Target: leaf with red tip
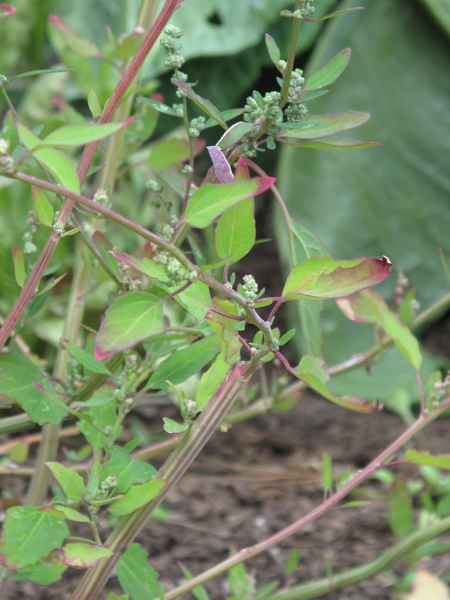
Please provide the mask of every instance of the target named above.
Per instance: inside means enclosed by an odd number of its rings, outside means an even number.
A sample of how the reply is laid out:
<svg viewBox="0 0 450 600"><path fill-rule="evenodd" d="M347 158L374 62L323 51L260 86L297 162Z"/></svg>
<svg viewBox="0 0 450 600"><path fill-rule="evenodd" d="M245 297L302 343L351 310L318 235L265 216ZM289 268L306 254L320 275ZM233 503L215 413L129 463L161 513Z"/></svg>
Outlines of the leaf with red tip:
<svg viewBox="0 0 450 600"><path fill-rule="evenodd" d="M334 403L351 410L358 412L370 413L380 410L380 405L378 402L368 403L352 395L339 397L332 394L327 387L327 383L329 379L329 375L325 368L325 363L322 359L309 355L305 355L301 360L298 366L293 369L293 373L300 379L305 382L313 389L321 395Z"/></svg>
<svg viewBox="0 0 450 600"><path fill-rule="evenodd" d="M370 290L364 290L345 298L337 299L337 304L344 314L352 321L367 323L372 323L383 329L385 333L389 336L415 370L419 369L421 364L422 358L418 341L407 327L401 323L395 315L390 310L382 298L376 293Z"/></svg>
<svg viewBox="0 0 450 600"><path fill-rule="evenodd" d="M337 261L328 256L319 258L313 257L306 261L295 266L288 277L282 294L287 300L309 298L337 298L355 293L355 292L379 283L389 276L392 265L387 256L381 259L373 258L362 258L351 260Z"/></svg>
<svg viewBox="0 0 450 600"><path fill-rule="evenodd" d="M25 262L23 253L21 249L17 246L15 246L12 251L13 262L15 278L18 286L22 288L25 282L26 277L25 268Z"/></svg>
<svg viewBox="0 0 450 600"><path fill-rule="evenodd" d="M17 10L12 6L4 3L0 3L0 18L6 17L14 13Z"/></svg>
<svg viewBox="0 0 450 600"><path fill-rule="evenodd" d="M284 123L279 125L284 129L276 138L301 139L316 139L326 137L364 124L369 120L370 114L366 112L349 110L349 111L331 114L319 115L307 115L303 117L299 123Z"/></svg>
<svg viewBox="0 0 450 600"><path fill-rule="evenodd" d="M118 298L114 302L107 310L99 331L95 337L94 352L96 360L100 361L107 357L132 347L148 337L163 330L162 300L154 295L142 292L132 292Z"/></svg>
<svg viewBox="0 0 450 600"><path fill-rule="evenodd" d="M250 180L250 174L249 169L243 157L240 157L236 165L235 172L235 181Z"/></svg>
<svg viewBox="0 0 450 600"><path fill-rule="evenodd" d="M101 56L101 52L95 44L78 35L65 21L54 15L50 15L49 18L50 24L58 31L66 45L70 47L74 51L81 56L88 58Z"/></svg>
<svg viewBox="0 0 450 600"><path fill-rule="evenodd" d="M189 84L185 82L178 79L173 79L172 82L181 90L203 110L207 114L211 117L215 119L224 129L228 129L226 122L223 117L221 112L208 100L203 98L196 93Z"/></svg>
<svg viewBox="0 0 450 600"><path fill-rule="evenodd" d="M259 177L244 181L239 181L228 184L206 184L194 193L190 200L184 215L184 221L193 227L204 228L210 224L229 207L249 198L256 196L266 191L275 183L276 179L271 177Z"/></svg>
<svg viewBox="0 0 450 600"><path fill-rule="evenodd" d="M351 48L346 48L340 52L333 58L321 69L311 76L304 87L305 90L318 90L335 82L345 69L349 62L351 54Z"/></svg>
<svg viewBox="0 0 450 600"><path fill-rule="evenodd" d="M113 554L111 550L105 547L96 545L92 545L85 543L69 543L64 546L63 551L63 564L79 569L90 568L96 566L101 559L110 557Z"/></svg>

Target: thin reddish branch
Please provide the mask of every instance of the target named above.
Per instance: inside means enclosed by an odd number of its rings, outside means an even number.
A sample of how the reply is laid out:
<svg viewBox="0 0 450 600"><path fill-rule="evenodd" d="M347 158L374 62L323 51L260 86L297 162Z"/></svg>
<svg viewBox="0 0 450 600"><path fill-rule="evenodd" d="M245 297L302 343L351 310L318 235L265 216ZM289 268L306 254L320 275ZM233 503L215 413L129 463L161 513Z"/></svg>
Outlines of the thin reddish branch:
<svg viewBox="0 0 450 600"><path fill-rule="evenodd" d="M120 81L106 105L97 123L102 125L110 120L122 98L134 79L148 54L176 9L180 7L184 0L167 0L156 20L133 59L123 75ZM49 236L34 268L0 330L0 350L4 346L27 306L40 282L41 278L51 259L59 242L60 236L52 231ZM99 144L98 140L87 145L84 150L77 169L78 177L82 185ZM73 199L65 198L59 216L59 221L65 224L70 216L74 205Z"/></svg>

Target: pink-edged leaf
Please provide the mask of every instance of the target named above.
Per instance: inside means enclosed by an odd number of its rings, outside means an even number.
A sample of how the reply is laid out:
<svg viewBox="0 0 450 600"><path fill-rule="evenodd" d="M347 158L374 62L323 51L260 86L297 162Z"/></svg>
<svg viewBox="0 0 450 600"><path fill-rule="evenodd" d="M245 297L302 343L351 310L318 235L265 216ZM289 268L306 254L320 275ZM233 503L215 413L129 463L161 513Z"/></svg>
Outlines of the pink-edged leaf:
<svg viewBox="0 0 450 600"><path fill-rule="evenodd" d="M194 193L189 202L183 220L190 225L201 229L209 225L221 214L228 208L242 201L260 194L266 191L275 183L276 179L271 177L259 177L248 180L235 182L228 184L206 184Z"/></svg>
<svg viewBox="0 0 450 600"><path fill-rule="evenodd" d="M69 543L64 546L63 551L63 564L79 569L91 568L97 565L101 559L110 557L113 554L111 550L105 547L96 545L92 545L85 543Z"/></svg>
<svg viewBox="0 0 450 600"><path fill-rule="evenodd" d="M334 395L327 389L327 383L329 379L329 375L325 368L325 362L320 358L305 354L302 358L298 366L292 370L297 377L308 384L313 389L321 395L334 403L346 408L357 412L370 413L380 410L381 405L377 402L368 403L354 396L353 394L340 397Z"/></svg>
<svg viewBox="0 0 450 600"><path fill-rule="evenodd" d="M351 54L351 48L346 48L340 52L334 57L321 69L311 76L304 87L305 90L318 90L335 82L345 69L349 62Z"/></svg>
<svg viewBox="0 0 450 600"><path fill-rule="evenodd" d="M279 125L284 129L276 138L301 139L316 139L330 136L362 125L369 120L370 114L366 112L349 110L345 112L321 115L307 115L303 117L299 123L284 123Z"/></svg>
<svg viewBox="0 0 450 600"><path fill-rule="evenodd" d="M140 258L124 253L119 253L114 255L116 259L132 268L134 270L142 274L151 279L155 279L163 283L167 281L167 276L162 266L158 264L146 257Z"/></svg>
<svg viewBox="0 0 450 600"><path fill-rule="evenodd" d="M65 21L54 15L50 15L49 18L50 23L58 32L61 36L65 44L81 56L88 58L101 56L101 52L95 44L78 35Z"/></svg>
<svg viewBox="0 0 450 600"><path fill-rule="evenodd" d="M23 287L26 278L25 265L24 255L21 249L17 246L15 246L12 251L13 262L15 279L19 287Z"/></svg>
<svg viewBox="0 0 450 600"><path fill-rule="evenodd" d="M304 142L294 143L290 141L286 143L299 147L322 149L359 149L376 146L380 146L382 144L375 142L363 142L348 138L326 137L320 140L309 140ZM277 138L281 143L286 142L286 138Z"/></svg>
<svg viewBox="0 0 450 600"><path fill-rule="evenodd" d="M281 56L280 50L276 42L273 37L266 33L265 36L265 41L269 56L271 60L275 65L278 69L278 61L280 60Z"/></svg>
<svg viewBox="0 0 450 600"><path fill-rule="evenodd" d="M338 261L328 256L319 258L313 257L295 266L290 273L284 287L282 294L287 300L309 298L336 298L349 295L381 282L389 276L392 265L388 258L384 256L380 259L376 258L360 258L352 260Z"/></svg>
<svg viewBox="0 0 450 600"><path fill-rule="evenodd" d="M196 93L189 84L183 81L177 79L173 79L172 82L181 90L203 110L210 117L216 120L224 129L228 129L226 122L223 117L221 112L208 100L203 98Z"/></svg>
<svg viewBox="0 0 450 600"><path fill-rule="evenodd" d="M235 181L250 180L250 173L247 165L244 158L240 157L236 165L235 172Z"/></svg>
<svg viewBox="0 0 450 600"><path fill-rule="evenodd" d="M382 297L371 290L364 290L345 298L337 299L336 301L339 307L348 318L353 321L367 323L371 323L383 329L386 334L390 337L415 370L419 370L422 359L418 341L407 327L401 323L393 313L389 309Z"/></svg>
<svg viewBox="0 0 450 600"><path fill-rule="evenodd" d="M207 148L214 167L214 171L218 182L223 184L232 183L234 180L234 176L231 169L230 165L227 160L223 152L220 147L216 146L208 146Z"/></svg>
<svg viewBox="0 0 450 600"><path fill-rule="evenodd" d="M343 14L359 10L364 10L364 7L356 7L354 8L346 9L334 12L324 16L318 19L313 19L303 18L304 21L309 22L318 22L322 21L339 16Z"/></svg>
<svg viewBox="0 0 450 600"><path fill-rule="evenodd" d="M163 330L162 300L154 295L142 292L132 292L116 299L106 312L100 328L95 338L94 353L96 360L100 361L107 357L132 347L148 337Z"/></svg>
<svg viewBox="0 0 450 600"><path fill-rule="evenodd" d="M14 13L17 9L12 6L4 3L0 3L0 18L6 17Z"/></svg>

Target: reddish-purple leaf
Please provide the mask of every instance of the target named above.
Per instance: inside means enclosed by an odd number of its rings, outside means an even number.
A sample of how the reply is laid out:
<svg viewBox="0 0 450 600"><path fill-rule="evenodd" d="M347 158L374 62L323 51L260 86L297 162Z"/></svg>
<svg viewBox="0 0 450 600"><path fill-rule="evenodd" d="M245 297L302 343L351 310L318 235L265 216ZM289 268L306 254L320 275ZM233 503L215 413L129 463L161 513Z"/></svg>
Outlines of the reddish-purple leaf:
<svg viewBox="0 0 450 600"><path fill-rule="evenodd" d="M191 86L187 83L183 81L177 79L173 79L172 82L181 90L192 100L205 112L212 118L216 120L224 129L228 129L226 122L223 117L222 113L208 100L203 98L194 92Z"/></svg>
<svg viewBox="0 0 450 600"><path fill-rule="evenodd" d="M384 256L382 259L372 258L364 258L342 261L337 261L328 256L319 258L313 257L302 263L296 265L290 273L284 287L282 295L288 300L310 298L337 298L350 295L360 290L377 284L389 276L392 265L388 258Z"/></svg>
<svg viewBox="0 0 450 600"><path fill-rule="evenodd" d="M12 6L4 3L0 3L0 18L6 17L14 13L17 10Z"/></svg>
<svg viewBox="0 0 450 600"><path fill-rule="evenodd" d="M224 154L220 147L216 146L208 146L207 149L214 166L214 171L217 179L219 183L232 183L234 180L234 176L232 172L231 168Z"/></svg>
<svg viewBox="0 0 450 600"><path fill-rule="evenodd" d="M101 56L100 50L98 48L95 44L78 35L65 21L54 15L50 15L49 18L50 23L58 32L61 36L65 44L81 56L89 58Z"/></svg>

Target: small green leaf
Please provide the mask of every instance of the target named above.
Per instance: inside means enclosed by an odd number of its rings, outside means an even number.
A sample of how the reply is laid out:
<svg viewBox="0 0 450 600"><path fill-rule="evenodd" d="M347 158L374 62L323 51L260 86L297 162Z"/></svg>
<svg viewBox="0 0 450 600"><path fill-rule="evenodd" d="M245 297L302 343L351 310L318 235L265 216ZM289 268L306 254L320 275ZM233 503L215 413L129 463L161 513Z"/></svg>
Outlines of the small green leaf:
<svg viewBox="0 0 450 600"><path fill-rule="evenodd" d="M145 483L152 479L156 474L156 469L149 464L143 461L133 459L125 449L118 446L114 446L111 456L104 470L101 480L103 480L109 476L114 476L116 480L115 494L121 494L125 493L130 489L132 485Z"/></svg>
<svg viewBox="0 0 450 600"><path fill-rule="evenodd" d="M50 15L49 18L50 23L59 33L64 43L82 57L89 58L97 57L101 56L100 50L98 48L95 44L80 36L65 22L55 15Z"/></svg>
<svg viewBox="0 0 450 600"><path fill-rule="evenodd" d="M99 100L97 95L94 89L91 89L88 95L87 102L93 118L95 121L99 118L102 112L102 107Z"/></svg>
<svg viewBox="0 0 450 600"><path fill-rule="evenodd" d="M412 533L414 529L413 522L413 515L412 498L408 488L407 484L401 477L397 477L394 482L389 491L389 501L388 518L391 529L395 535L402 538Z"/></svg>
<svg viewBox="0 0 450 600"><path fill-rule="evenodd" d="M54 516L40 512L39 507L31 507L19 506L7 510L4 523L2 551L5 556L7 566L18 568L33 564L42 557L47 556L53 549L60 548L65 538L69 536L70 532L63 520Z"/></svg>
<svg viewBox="0 0 450 600"><path fill-rule="evenodd" d="M226 123L220 111L208 100L203 98L194 92L191 86L187 83L183 81L176 79L172 79L172 83L180 89L204 111L209 117L214 118L224 129L228 129Z"/></svg>
<svg viewBox="0 0 450 600"><path fill-rule="evenodd" d="M295 334L296 330L295 329L291 329L291 330L287 332L280 338L279 342L280 346L282 346L286 344Z"/></svg>
<svg viewBox="0 0 450 600"><path fill-rule="evenodd" d="M328 453L324 453L322 461L322 478L323 488L325 492L331 491L333 486L332 463L331 457Z"/></svg>
<svg viewBox="0 0 450 600"><path fill-rule="evenodd" d="M351 501L343 504L342 504L340 508L354 508L366 506L370 506L372 502L368 501Z"/></svg>
<svg viewBox="0 0 450 600"><path fill-rule="evenodd" d="M227 184L206 184L194 193L189 202L184 217L184 221L190 225L201 229L212 223L218 216L228 208L242 201L260 194L267 190L276 180L270 177L261 177Z"/></svg>
<svg viewBox="0 0 450 600"><path fill-rule="evenodd" d="M66 275L65 273L54 279L52 280L44 286L44 288L34 297L36 298L43 295L58 284Z"/></svg>
<svg viewBox="0 0 450 600"><path fill-rule="evenodd" d="M272 62L278 67L278 62L281 58L281 54L279 49L273 37L266 33L265 36L265 41L269 56Z"/></svg>
<svg viewBox="0 0 450 600"><path fill-rule="evenodd" d="M304 87L305 90L318 90L326 86L331 84L338 79L347 66L349 62L351 54L351 48L346 48L340 52L321 69L311 76Z"/></svg>
<svg viewBox="0 0 450 600"><path fill-rule="evenodd" d="M8 79L7 83L8 83L16 79L32 76L35 76L43 74L48 74L64 72L73 71L73 69L68 68L64 68L62 69L44 69L34 70L22 73L12 77Z"/></svg>
<svg viewBox="0 0 450 600"><path fill-rule="evenodd" d="M285 570L288 575L293 575L293 574L296 570L298 567L300 561L301 555L299 551L295 549L294 548L289 555L285 565Z"/></svg>
<svg viewBox="0 0 450 600"><path fill-rule="evenodd" d="M12 251L13 263L15 278L18 286L22 288L25 282L26 277L25 266L25 261L23 253L21 249L17 246L15 246Z"/></svg>
<svg viewBox="0 0 450 600"><path fill-rule="evenodd" d="M164 596L164 590L157 582L159 575L153 568L148 565L147 560L148 554L136 543L132 543L121 558L116 567L117 575L121 586L124 591L131 596L133 600L145 600L158 599Z"/></svg>
<svg viewBox="0 0 450 600"><path fill-rule="evenodd" d="M363 142L349 138L325 137L320 140L311 140L294 144L297 147L305 148L328 149L358 149L382 145L376 142ZM279 141L283 141L281 138Z"/></svg>
<svg viewBox="0 0 450 600"><path fill-rule="evenodd" d="M45 558L31 565L28 565L16 572L12 578L13 581L19 581L24 579L28 579L42 585L49 585L61 579L64 572L67 568L67 566L60 564L48 564Z"/></svg>
<svg viewBox="0 0 450 600"><path fill-rule="evenodd" d="M118 596L112 592L110 593L109 593L106 600L129 600L129 596L125 594L125 595Z"/></svg>
<svg viewBox="0 0 450 600"><path fill-rule="evenodd" d="M158 111L159 112L173 116L177 116L177 113L170 107L162 103L157 101L150 98L146 98L141 96L136 99L143 103Z"/></svg>
<svg viewBox="0 0 450 600"><path fill-rule="evenodd" d="M232 327L235 321L215 312L210 312L207 316L207 321L211 324L215 331L221 342L221 353L224 359L231 364L239 359L239 354L241 345L238 332ZM212 299L214 308L230 315L236 316L236 312L232 302L228 300L225 300L215 297Z"/></svg>
<svg viewBox="0 0 450 600"><path fill-rule="evenodd" d="M303 20L307 22L318 22L339 16L343 14L359 10L363 10L363 7L354 7L356 8L351 8L337 11L324 16L318 19L312 19L304 18Z"/></svg>
<svg viewBox="0 0 450 600"><path fill-rule="evenodd" d="M147 503L158 495L159 491L166 485L166 482L162 480L154 480L141 485L135 485L130 488L123 498L114 500L111 504L109 509L112 515L119 516L128 514Z"/></svg>
<svg viewBox="0 0 450 600"><path fill-rule="evenodd" d="M300 92L296 98L302 102L306 102L327 94L330 90L324 90L310 91L307 90Z"/></svg>
<svg viewBox="0 0 450 600"><path fill-rule="evenodd" d="M200 281L194 281L194 283L185 290L175 296L175 300L189 312L197 321L201 322L205 317L212 305L210 290L206 284ZM168 288L171 293L178 288Z"/></svg>
<svg viewBox="0 0 450 600"><path fill-rule="evenodd" d="M164 430L168 433L170 434L175 433L180 433L186 431L186 429L190 426L186 423L179 423L169 418L165 417L163 417L164 426Z"/></svg>
<svg viewBox="0 0 450 600"><path fill-rule="evenodd" d="M86 543L69 543L64 546L63 551L63 564L77 568L90 568L96 566L101 559L108 558L113 554L111 550L105 547Z"/></svg>
<svg viewBox="0 0 450 600"><path fill-rule="evenodd" d="M69 125L61 127L55 130L40 142L40 145L63 148L64 147L70 147L82 145L102 139L115 133L132 122L132 118L125 121L117 123L110 123L99 125L87 123Z"/></svg>
<svg viewBox="0 0 450 600"><path fill-rule="evenodd" d="M140 292L132 292L118 298L107 310L98 333L95 338L94 353L95 357L98 361L131 347L150 336L163 330L162 307L162 300L151 294Z"/></svg>
<svg viewBox="0 0 450 600"><path fill-rule="evenodd" d="M90 518L86 515L82 514L70 507L58 504L50 506L44 506L39 510L48 514L51 514L57 517L77 522L85 522L90 523Z"/></svg>
<svg viewBox="0 0 450 600"><path fill-rule="evenodd" d="M192 595L198 600L209 600L209 597L204 587L200 585L201 586L197 586L191 590ZM188 580L192 580L194 576L191 573L181 562L178 562L178 565L181 570L183 574Z"/></svg>
<svg viewBox="0 0 450 600"><path fill-rule="evenodd" d="M64 346L75 359L87 369L93 373L97 373L111 375L105 364L96 360L93 354L69 344L64 344Z"/></svg>
<svg viewBox="0 0 450 600"><path fill-rule="evenodd" d="M283 290L282 294L286 299L321 298L336 298L349 295L360 290L379 283L389 276L392 265L386 256L381 259L373 258L362 258L344 261L337 261L328 256L320 258L313 257L295 266L289 275Z"/></svg>
<svg viewBox="0 0 450 600"><path fill-rule="evenodd" d="M78 501L83 499L85 494L85 486L82 477L75 471L66 467L59 463L55 462L48 462L44 464L51 470L53 475L60 485L69 500Z"/></svg>
<svg viewBox="0 0 450 600"><path fill-rule="evenodd" d="M414 450L407 450L405 453L405 461L415 464L425 465L448 470L450 469L450 454L433 455L426 451L422 452L418 452Z"/></svg>
<svg viewBox="0 0 450 600"><path fill-rule="evenodd" d="M246 573L245 566L241 563L234 566L229 570L228 579L229 588L234 598L254 598L256 594L255 583L254 578Z"/></svg>
<svg viewBox="0 0 450 600"><path fill-rule="evenodd" d="M195 385L195 398L198 410L201 412L205 407L224 379L230 369L230 365L226 362L221 354L216 357L216 358L208 370L204 373L199 381Z"/></svg>
<svg viewBox="0 0 450 600"><path fill-rule="evenodd" d="M53 223L54 211L52 206L48 200L44 192L38 188L33 185L31 189L32 195L32 199L35 209L37 215L40 222L47 227L51 227Z"/></svg>
<svg viewBox="0 0 450 600"><path fill-rule="evenodd" d="M255 129L255 125L243 122L238 122L231 126L225 133L222 137L217 144L222 150L224 150L238 143L243 137L245 135L249 133Z"/></svg>
<svg viewBox="0 0 450 600"><path fill-rule="evenodd" d="M288 138L289 140L296 139L315 139L325 137L360 126L367 122L370 117L370 113L349 110L351 111L324 115L305 115L298 124L294 123L286 123L280 124L280 127L288 129L282 132L277 137L277 139Z"/></svg>
<svg viewBox="0 0 450 600"><path fill-rule="evenodd" d="M231 120L244 113L244 109L230 109L221 112L222 116L225 121ZM204 129L219 125L219 123L215 118L210 118L205 122Z"/></svg>
<svg viewBox="0 0 450 600"><path fill-rule="evenodd" d="M251 198L227 209L221 216L216 228L215 243L218 256L222 259L228 258L227 264L230 265L239 260L249 252L254 246L256 235L256 230L254 216L254 200Z"/></svg>
<svg viewBox="0 0 450 600"><path fill-rule="evenodd" d="M27 460L29 452L29 444L19 441L11 448L10 452L10 456L11 460L19 464L24 462Z"/></svg>
<svg viewBox="0 0 450 600"><path fill-rule="evenodd" d="M244 331L246 326L246 321L244 320L240 321L235 321L232 326L237 331Z"/></svg>
<svg viewBox="0 0 450 600"><path fill-rule="evenodd" d="M98 429L104 430L108 427L112 429L115 425L117 420L116 407L114 403L110 402L104 405L90 407L86 414L90 417L97 428L87 422L79 422L76 424L85 437L88 443L92 445L94 451L98 451L108 444L108 437ZM95 392L91 400L94 400L99 397L104 398L108 393L104 388ZM113 392L108 390L111 397Z"/></svg>

